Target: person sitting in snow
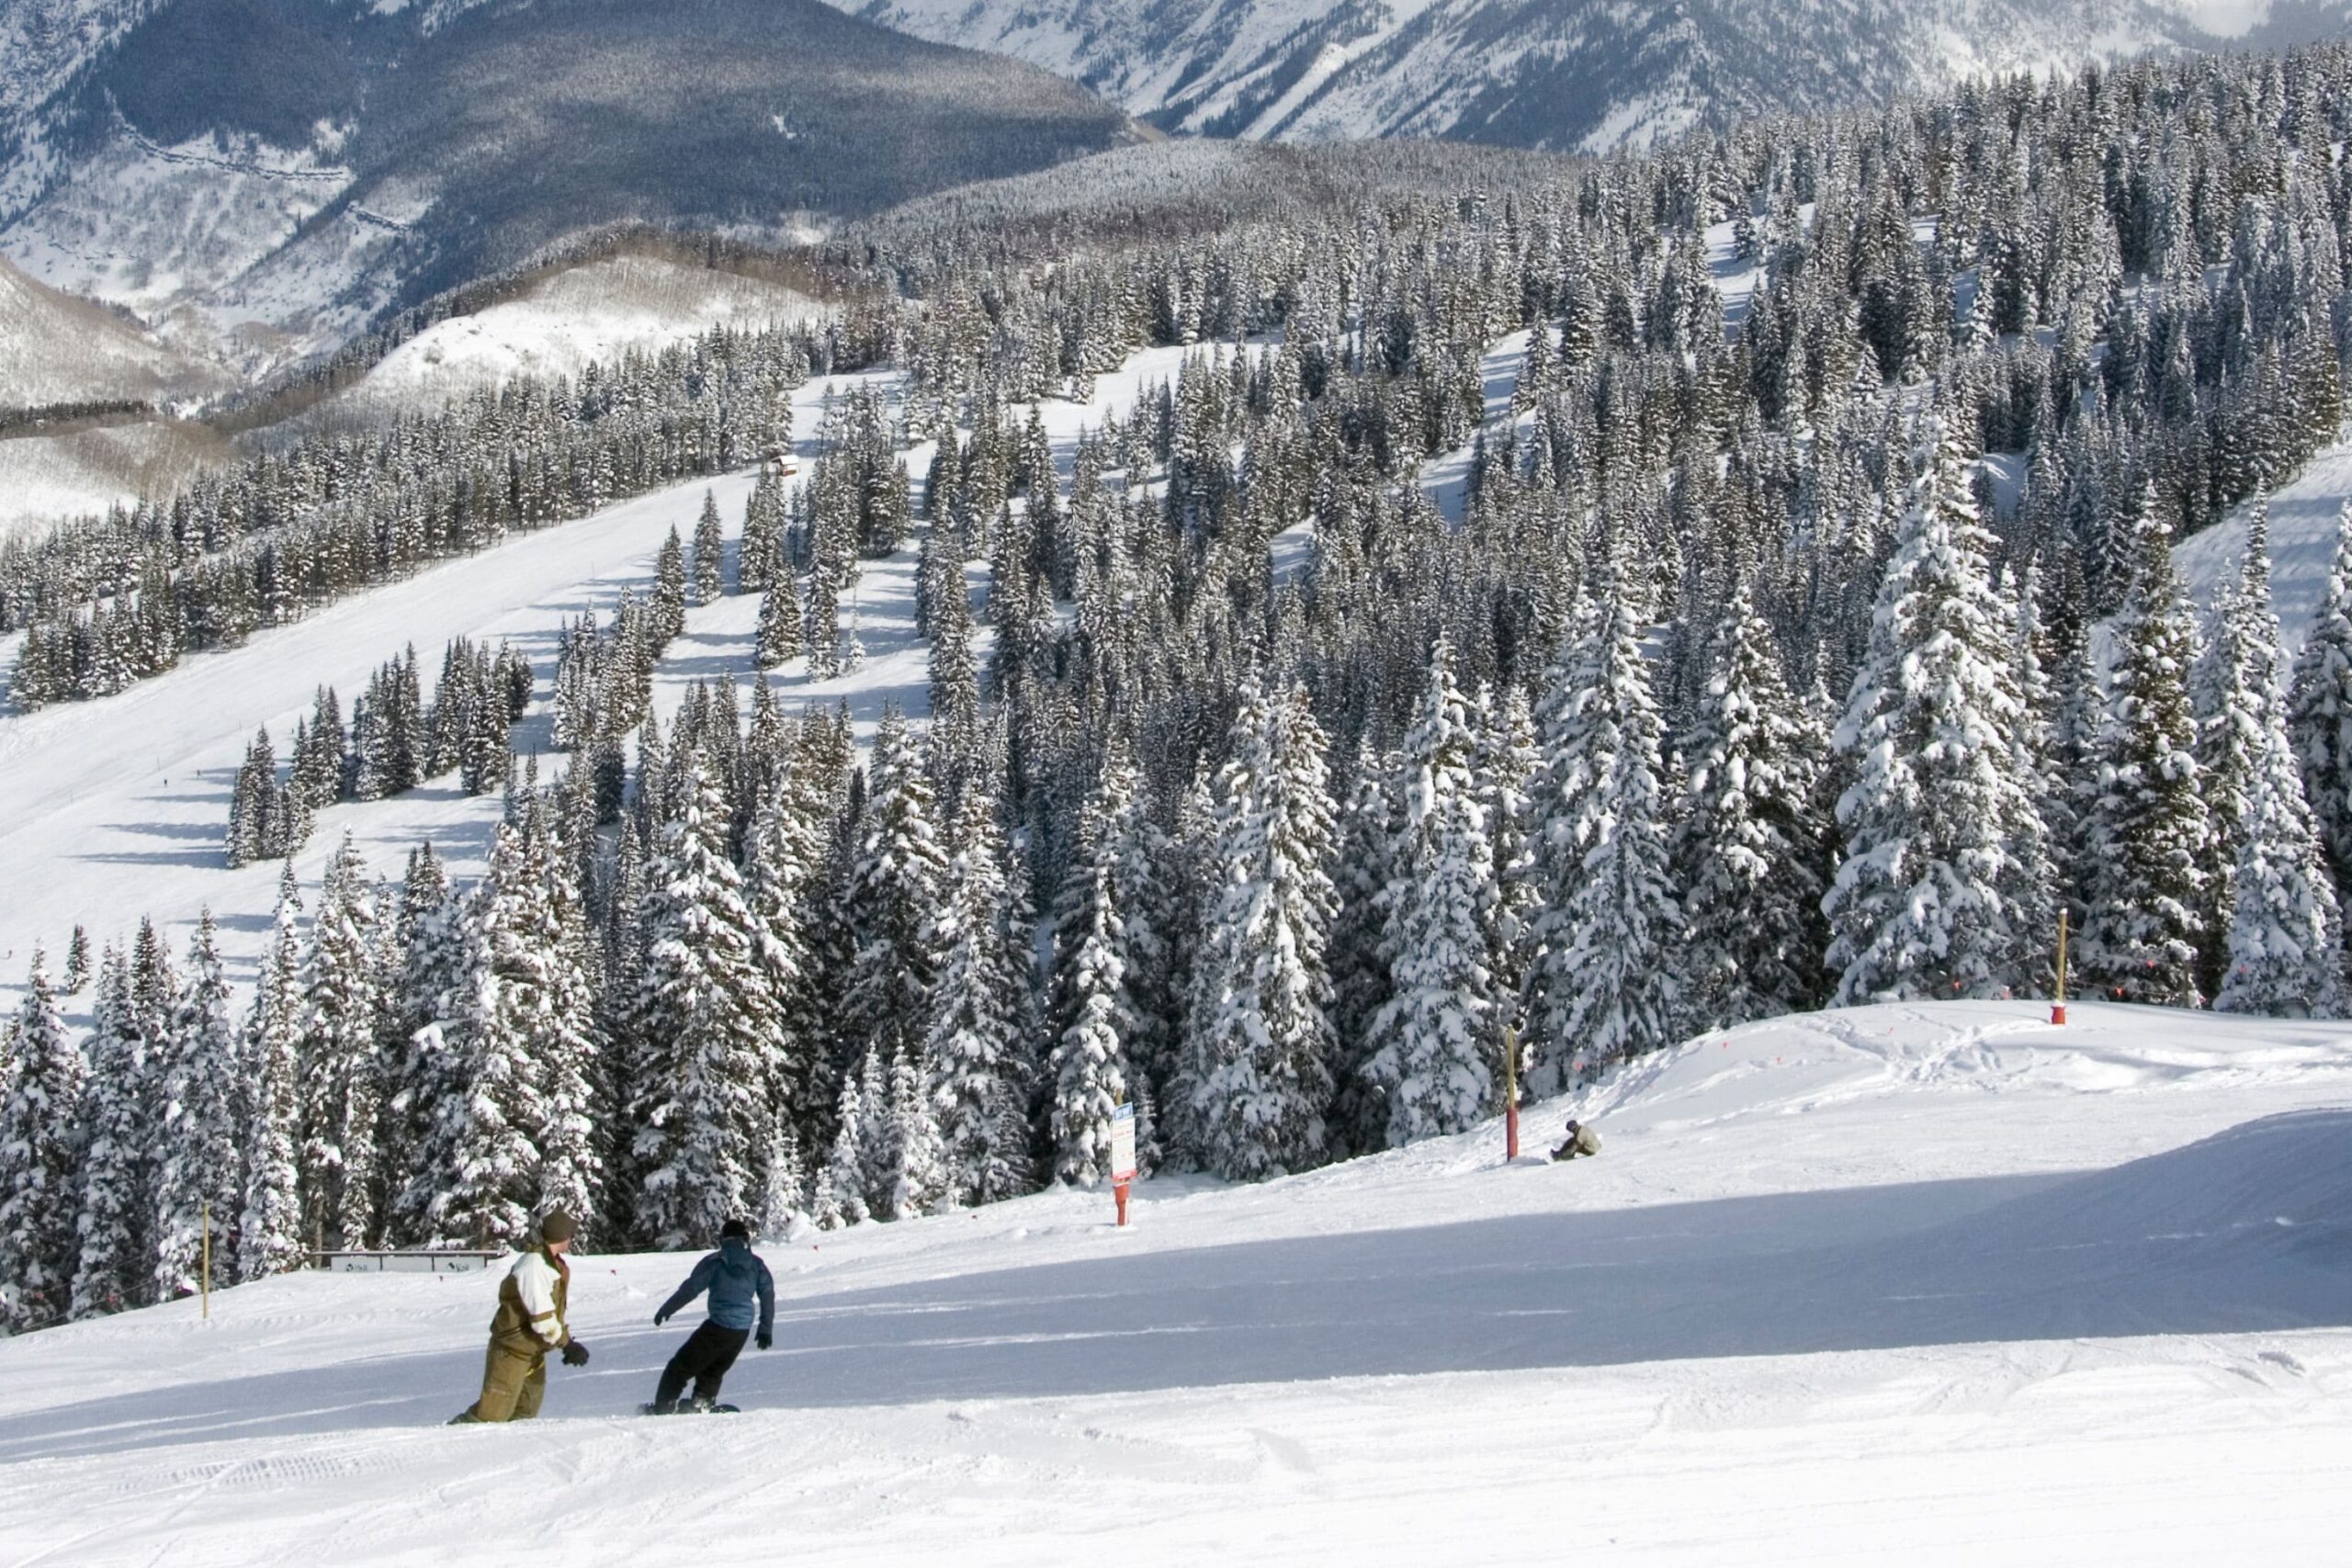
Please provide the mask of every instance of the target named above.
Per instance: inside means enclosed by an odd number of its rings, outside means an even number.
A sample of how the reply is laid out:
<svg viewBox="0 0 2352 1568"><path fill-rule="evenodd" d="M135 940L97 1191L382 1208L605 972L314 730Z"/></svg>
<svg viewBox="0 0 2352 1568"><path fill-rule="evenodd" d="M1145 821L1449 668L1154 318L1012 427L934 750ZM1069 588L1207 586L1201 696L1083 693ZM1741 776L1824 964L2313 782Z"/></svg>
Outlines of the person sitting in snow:
<svg viewBox="0 0 2352 1568"><path fill-rule="evenodd" d="M749 1227L741 1220L730 1220L722 1227L719 1250L703 1258L675 1292L655 1313L656 1327L704 1292L708 1292L707 1317L668 1362L661 1377L651 1409L656 1414L676 1414L686 1383L693 1382L692 1410L708 1410L715 1404L722 1382L753 1329L753 1297L758 1303L756 1345L763 1351L772 1346L775 1303L773 1279L767 1265L751 1250Z"/></svg>
<svg viewBox="0 0 2352 1568"><path fill-rule="evenodd" d="M560 1348L566 1366L584 1366L590 1359L587 1348L570 1336L567 1313L570 1271L565 1257L577 1231L574 1220L560 1209L549 1213L539 1224L539 1245L519 1256L500 1289L498 1308L492 1323L481 1391L475 1404L454 1418L451 1424L495 1423L536 1418L546 1389L546 1355Z"/></svg>
<svg viewBox="0 0 2352 1568"><path fill-rule="evenodd" d="M1596 1156L1600 1149L1600 1141L1597 1132L1572 1117L1566 1124L1566 1141L1553 1152L1552 1157L1555 1162L1581 1156Z"/></svg>

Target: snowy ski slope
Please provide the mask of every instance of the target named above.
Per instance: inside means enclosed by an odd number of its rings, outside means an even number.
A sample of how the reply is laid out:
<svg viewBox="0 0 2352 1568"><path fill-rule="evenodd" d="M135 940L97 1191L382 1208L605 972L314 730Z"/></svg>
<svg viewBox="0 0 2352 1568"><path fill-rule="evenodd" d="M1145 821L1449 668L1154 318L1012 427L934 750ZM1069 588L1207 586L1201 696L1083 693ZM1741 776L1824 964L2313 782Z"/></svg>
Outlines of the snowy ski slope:
<svg viewBox="0 0 2352 1568"><path fill-rule="evenodd" d="M2352 495L2352 437L2320 449L2296 476L2269 497L2269 534L2275 599L2286 646L2298 649L2319 611L2335 547L2340 509ZM2183 541L2176 551L2176 564L2199 608L2211 612L2240 573L2252 502L2233 508L2221 523Z"/></svg>
<svg viewBox="0 0 2352 1568"><path fill-rule="evenodd" d="M0 1562L28 1564L477 1563L674 1564L728 1556L811 1563L1429 1563L1568 1558L1608 1563L2315 1563L2342 1561L2352 1442L2352 1030L2088 1005L2052 1031L2037 1003L1854 1009L1703 1037L1593 1089L1577 1105L1607 1136L1597 1161L1503 1166L1498 1127L1241 1190L1189 1178L1146 1183L1125 1233L1101 1194L1048 1193L967 1213L762 1243L780 1281L776 1349L748 1352L728 1384L741 1417L658 1421L628 1416L693 1319L655 1331L649 1317L688 1263L664 1255L582 1259L573 1316L592 1365L553 1371L545 1420L495 1430L439 1426L471 1398L496 1281L487 1277L296 1275L217 1295L209 1324L190 1302L0 1343ZM1564 1101L1530 1111L1530 1152L1556 1134Z"/></svg>
<svg viewBox="0 0 2352 1568"><path fill-rule="evenodd" d="M319 683L334 685L348 706L372 670L413 642L433 679L443 646L455 636L514 641L539 671L539 696L514 735L518 754L546 748L556 646L563 625L589 608L606 615L627 589L650 587L654 557L672 526L690 539L706 488L716 495L732 551L753 479L748 472L672 487L350 598L237 649L192 657L173 671L110 698L0 716L0 1002L17 994L36 941L59 959L73 925L85 924L95 941L126 940L141 913L154 918L177 952L202 908L215 912L233 981L245 981L264 947L276 896L276 865L224 869L221 852L231 785L254 728L266 723L282 756ZM786 706L847 698L865 734L888 701L917 713L927 707L928 650L913 630L914 546L891 558L865 563L854 604L843 603L869 654L863 669L815 682L799 659L770 675ZM396 876L410 849L428 838L462 878L478 874L501 800L463 795L452 775L392 800L337 806L322 813L296 868L306 887L316 887L326 860L348 829L378 874ZM759 599L736 594L693 611L657 673L656 706L665 718L695 679L751 678ZM1067 467L1080 434L1179 373L1186 350L1148 350L1098 382L1092 402L1044 404L1046 429ZM795 394L795 426L804 467L816 451L825 400L863 378L891 387L890 374L817 378ZM933 450L927 442L906 451L918 484ZM0 640L0 677L15 651L12 638Z"/></svg>
<svg viewBox="0 0 2352 1568"><path fill-rule="evenodd" d="M2088 1006L2059 1032L2032 1003L1861 1009L1753 1025L1636 1065L1576 1101L1608 1138L1600 1161L1504 1168L1498 1127L1249 1189L1181 1178L1145 1185L1135 1228L1113 1231L1102 1196L1049 1193L967 1214L765 1243L783 1291L776 1350L748 1354L729 1388L752 1412L730 1422L628 1418L690 1321L656 1332L647 1320L686 1264L665 1256L583 1260L575 1316L594 1363L555 1372L545 1422L452 1433L437 1424L471 1397L493 1280L447 1277L291 1277L186 1303L0 1343L0 1563L532 1562L672 1564L728 1551L797 1562L1428 1563L1569 1555L1612 1563L2335 1562L2352 1516L2341 1482L2352 1450L2352 1029ZM689 533L705 485L695 481L379 590L107 700L0 720L0 1002L37 939L57 948L74 921L116 940L151 911L176 947L207 904L242 975L265 940L277 868L220 869L229 781L256 723L284 742L320 681L351 696L375 664L413 640L430 667L450 636L517 639L548 679L561 623L645 582L669 527ZM922 709L927 660L911 626L912 550L865 566L855 605L866 664L826 683L788 664L775 682L786 702L848 700L867 729L887 700ZM346 827L381 874L425 836L471 876L499 806L442 784L398 799L329 810L297 865L308 886ZM2272 502L2282 609L2315 593L2352 457L2334 447ZM665 715L694 679L750 672L755 598L693 610L657 687ZM1138 355L1085 406L1048 403L1045 422L1066 465L1079 432L1178 372L1182 350ZM2201 595L2235 566L2233 522L2180 550ZM1486 356L1487 412L1504 418L1525 333ZM1467 451L1429 464L1423 485L1458 516ZM803 389L795 412L805 459L839 379ZM1566 1101L1530 1112L1529 1154L1556 1140ZM732 538L751 479L712 484ZM1709 238L1734 313L1752 283ZM1276 544L1286 573L1313 549L1303 529ZM543 700L517 736L545 740Z"/></svg>

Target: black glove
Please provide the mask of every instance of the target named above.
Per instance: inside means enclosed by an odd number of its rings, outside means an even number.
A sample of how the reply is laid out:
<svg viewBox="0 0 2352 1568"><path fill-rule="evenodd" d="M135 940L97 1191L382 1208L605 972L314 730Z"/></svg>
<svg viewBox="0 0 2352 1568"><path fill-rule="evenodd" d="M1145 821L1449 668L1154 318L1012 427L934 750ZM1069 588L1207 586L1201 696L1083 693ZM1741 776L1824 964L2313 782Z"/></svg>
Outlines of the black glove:
<svg viewBox="0 0 2352 1568"><path fill-rule="evenodd" d="M561 1359L565 1365L572 1367L585 1366L590 1361L590 1352L584 1345L575 1340L570 1342L564 1347Z"/></svg>
<svg viewBox="0 0 2352 1568"><path fill-rule="evenodd" d="M656 1312L652 1320L655 1326L659 1327L664 1325L671 1314L670 1310L666 1307Z"/></svg>
<svg viewBox="0 0 2352 1568"><path fill-rule="evenodd" d="M771 1332L762 1331L756 1337L755 1343L758 1349L764 1351L772 1348L773 1338Z"/></svg>

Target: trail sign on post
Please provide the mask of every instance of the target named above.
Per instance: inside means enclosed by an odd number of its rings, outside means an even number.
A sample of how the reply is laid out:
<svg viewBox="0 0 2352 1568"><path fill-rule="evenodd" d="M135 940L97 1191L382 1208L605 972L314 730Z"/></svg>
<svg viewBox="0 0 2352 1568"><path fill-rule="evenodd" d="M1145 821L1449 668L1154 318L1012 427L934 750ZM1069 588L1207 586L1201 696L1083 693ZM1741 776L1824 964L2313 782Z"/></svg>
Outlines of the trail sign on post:
<svg viewBox="0 0 2352 1568"><path fill-rule="evenodd" d="M1118 1226L1126 1225L1129 1188L1136 1174L1136 1149L1133 1103L1124 1103L1114 1108L1111 1125L1112 1142L1111 1159L1112 1176Z"/></svg>

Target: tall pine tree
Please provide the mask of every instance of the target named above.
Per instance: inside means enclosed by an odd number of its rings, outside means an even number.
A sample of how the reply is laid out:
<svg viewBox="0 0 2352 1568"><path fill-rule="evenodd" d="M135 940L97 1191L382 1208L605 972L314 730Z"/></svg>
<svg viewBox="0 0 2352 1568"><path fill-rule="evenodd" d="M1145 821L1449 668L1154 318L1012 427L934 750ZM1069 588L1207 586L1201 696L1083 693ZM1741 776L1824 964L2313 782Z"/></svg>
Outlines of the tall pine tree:
<svg viewBox="0 0 2352 1568"><path fill-rule="evenodd" d="M162 1109L155 1277L157 1294L164 1300L198 1291L207 1217L214 1229L213 1255L224 1280L234 1263L233 1234L243 1205L242 1061L229 1014L228 994L212 919L207 910L191 940L187 964L187 985L175 1015L167 1053L159 1066Z"/></svg>
<svg viewBox="0 0 2352 1568"><path fill-rule="evenodd" d="M1336 836L1328 787L1325 739L1300 688L1284 693L1259 688L1246 698L1232 726L1232 758L1218 773L1212 868L1184 1055L1191 1156L1201 1167L1230 1179L1253 1179L1311 1168L1328 1157L1325 1113L1332 1100L1331 1062L1335 1052L1326 949L1337 902L1329 870Z"/></svg>
<svg viewBox="0 0 2352 1568"><path fill-rule="evenodd" d="M244 1053L251 1087L247 1108L243 1201L239 1228L238 1275L248 1280L300 1269L305 1258L297 1155L300 1122L297 1060L301 1020L299 901L289 874L282 886L270 949L266 956L246 1028Z"/></svg>
<svg viewBox="0 0 2352 1568"><path fill-rule="evenodd" d="M385 1092L376 1036L381 993L379 915L364 863L348 833L327 866L304 965L303 987L308 1003L300 1055L303 1207L310 1231L332 1247L356 1248L370 1246L379 1229L383 1178L378 1145Z"/></svg>
<svg viewBox="0 0 2352 1568"><path fill-rule="evenodd" d="M1563 1085L1577 1071L1668 1044L1681 1008L1676 957L1682 917L1669 874L1658 716L1635 606L1612 580L1585 611L1576 638L1550 675L1541 720L1544 767L1539 786L1538 873L1547 892L1531 976L1530 1021L1536 1034L1538 1088Z"/></svg>
<svg viewBox="0 0 2352 1568"><path fill-rule="evenodd" d="M684 816L670 826L650 872L645 920L649 942L643 1025L646 1048L633 1112L636 1159L644 1173L638 1201L639 1224L652 1244L671 1250L706 1243L728 1219L748 1214L758 1195L772 1114L765 1093L771 1076L768 1052L777 1026L777 1003L759 960L760 924L744 898L741 876L726 852L729 818L725 796L698 755L688 761Z"/></svg>
<svg viewBox="0 0 2352 1568"><path fill-rule="evenodd" d="M2216 654L2227 678L2220 711L2208 725L2223 732L2208 753L2233 782L2229 831L2214 835L2230 850L2224 871L2230 897L2212 902L2225 916L2224 962L2213 1002L2216 1010L2306 1017L2334 1017L2342 1011L2342 911L2290 738L2287 702L2282 687L2278 623L2272 606L2265 510L2258 502L2248 534L2240 584L2226 604Z"/></svg>
<svg viewBox="0 0 2352 1568"><path fill-rule="evenodd" d="M1877 592L1867 654L1833 740L1852 766L1853 781L1837 805L1845 853L1826 901L1837 1005L1904 998L1999 996L2022 980L2041 910L2020 902L2013 846L2035 829L2032 782L2021 775L2013 737L2026 716L2013 681L2010 617L1992 594L1986 566L1990 539L1980 524L1958 442L1947 430L1938 434Z"/></svg>
<svg viewBox="0 0 2352 1568"><path fill-rule="evenodd" d="M73 1315L78 1319L147 1304L152 1299L154 1248L152 1147L156 1120L153 1086L146 1049L131 1010L129 968L119 953L109 947L100 964L83 1124L87 1134L79 1217L80 1254L74 1283Z"/></svg>
<svg viewBox="0 0 2352 1568"><path fill-rule="evenodd" d="M1392 1145L1463 1131L1494 1111L1499 1090L1502 1008L1495 974L1499 948L1494 848L1476 774L1478 739L1470 705L1453 682L1451 651L1442 640L1431 654L1430 680L1419 717L1402 744L1396 794L1402 804L1401 831L1387 859L1393 876L1381 897L1390 972L1390 998L1372 1021L1373 1054L1363 1068L1382 1088Z"/></svg>
<svg viewBox="0 0 2352 1568"><path fill-rule="evenodd" d="M63 1322L71 1307L79 1247L76 1226L84 1149L82 1122L85 1065L59 1014L42 953L36 947L25 991L7 1043L6 1078L0 1088L0 1317L10 1331L19 1333Z"/></svg>
<svg viewBox="0 0 2352 1568"><path fill-rule="evenodd" d="M1686 775L1673 853L1676 879L1683 890L1685 1016L1690 1029L1717 1028L1815 1006L1824 990L1819 960L1827 940L1820 918L1826 827L1821 817L1820 761L1826 738L1788 688L1770 629L1743 583L1715 627L1706 679L1682 752Z"/></svg>
<svg viewBox="0 0 2352 1568"><path fill-rule="evenodd" d="M2075 956L2084 991L2119 1000L2192 1007L2199 1005L2199 965L2210 827L2195 752L2196 733L2188 686L2196 637L2171 561L2170 536L2151 481L2125 525L2131 574L2113 629L2114 651L2098 751L2098 792L2085 824L2088 912Z"/></svg>

